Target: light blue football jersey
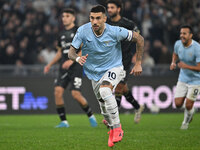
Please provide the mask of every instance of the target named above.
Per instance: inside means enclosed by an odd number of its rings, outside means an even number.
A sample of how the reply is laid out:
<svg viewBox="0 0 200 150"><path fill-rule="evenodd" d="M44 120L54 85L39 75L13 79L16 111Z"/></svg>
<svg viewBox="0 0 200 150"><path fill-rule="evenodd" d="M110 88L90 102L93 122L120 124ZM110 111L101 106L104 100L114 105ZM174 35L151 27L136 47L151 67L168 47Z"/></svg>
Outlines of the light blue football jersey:
<svg viewBox="0 0 200 150"><path fill-rule="evenodd" d="M193 40L192 39L192 44L188 47L184 47L184 46L181 41L182 40L177 40L174 47L174 52L178 55L179 59L185 63L192 66L196 66L200 61L200 44L197 42ZM178 80L185 83L192 85L200 85L200 72L194 71L187 69L180 69L179 78Z"/></svg>
<svg viewBox="0 0 200 150"><path fill-rule="evenodd" d="M84 55L88 54L88 56L86 62L83 66L85 74L86 74L89 79L97 81L103 76L106 71L110 69L118 66L122 66L122 56L121 45L120 41L123 40L132 38L129 31L126 29L121 27L113 26L109 25L105 23L105 29L102 35L97 37L94 33L90 22L88 23L83 25L78 28L76 35L75 35L71 45L78 50L83 42L83 44L82 49L81 47L83 57Z"/></svg>

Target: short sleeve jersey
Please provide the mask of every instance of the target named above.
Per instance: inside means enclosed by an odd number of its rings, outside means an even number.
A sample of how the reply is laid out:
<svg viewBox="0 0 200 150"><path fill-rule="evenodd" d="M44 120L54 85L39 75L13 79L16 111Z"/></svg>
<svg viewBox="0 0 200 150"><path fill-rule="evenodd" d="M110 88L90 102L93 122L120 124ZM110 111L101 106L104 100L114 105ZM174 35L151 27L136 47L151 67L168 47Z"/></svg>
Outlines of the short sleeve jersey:
<svg viewBox="0 0 200 150"><path fill-rule="evenodd" d="M134 43L127 41L123 41L121 42L122 54L122 60L125 70L129 69L132 62L132 58L135 52L135 43ZM129 30L130 30L134 31L139 32L139 30L135 23L132 21L124 17L120 17L122 18L119 21L115 22L114 22L109 19L107 21L108 24L115 26L123 27Z"/></svg>
<svg viewBox="0 0 200 150"><path fill-rule="evenodd" d="M178 56L180 61L182 61L187 64L192 66L196 66L198 62L199 64L200 62L200 44L197 42L193 40L192 39L192 44L188 47L184 47L184 46L181 41L182 40L177 40L174 46L174 54L175 52ZM200 72L195 71L187 69L180 69L179 78L178 80L185 83L193 85L200 85Z"/></svg>
<svg viewBox="0 0 200 150"><path fill-rule="evenodd" d="M85 73L89 79L97 81L101 78L106 71L110 69L118 66L122 66L122 56L121 45L121 41L127 39L127 40L132 38L131 32L124 28L115 26L112 26L105 23L105 29L102 34L101 36L96 36L93 31L91 24L92 23L88 23L83 25L78 29L76 34L72 42L72 46L76 49L79 49L82 43L83 43L82 50L82 55L84 55L88 54L88 57L85 64L83 66Z"/></svg>

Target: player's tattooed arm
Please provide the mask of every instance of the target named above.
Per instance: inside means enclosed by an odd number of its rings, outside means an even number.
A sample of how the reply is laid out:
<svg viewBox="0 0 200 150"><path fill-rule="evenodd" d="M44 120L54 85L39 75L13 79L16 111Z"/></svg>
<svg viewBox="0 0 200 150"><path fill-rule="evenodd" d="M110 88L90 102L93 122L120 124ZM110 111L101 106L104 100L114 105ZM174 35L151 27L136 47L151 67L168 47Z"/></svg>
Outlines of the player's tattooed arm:
<svg viewBox="0 0 200 150"><path fill-rule="evenodd" d="M83 65L85 63L88 56L88 54L87 54L84 56L78 56L76 52L76 49L72 46L71 45L68 53L69 60L70 59L77 62L81 65Z"/></svg>
<svg viewBox="0 0 200 150"><path fill-rule="evenodd" d="M138 33L133 31L132 41L135 42L136 42L136 62L133 68L130 73L131 74L137 75L135 76L141 75L142 71L142 65L141 67L143 53L144 51L144 38Z"/></svg>
<svg viewBox="0 0 200 150"><path fill-rule="evenodd" d="M134 32L133 30L133 36L132 41L135 42L136 42L136 64L137 62L141 63L144 51L144 39L138 32Z"/></svg>
<svg viewBox="0 0 200 150"><path fill-rule="evenodd" d="M76 57L77 59L79 57L76 52L76 49L72 46L71 45L68 53L69 60L70 59L74 61L76 61Z"/></svg>

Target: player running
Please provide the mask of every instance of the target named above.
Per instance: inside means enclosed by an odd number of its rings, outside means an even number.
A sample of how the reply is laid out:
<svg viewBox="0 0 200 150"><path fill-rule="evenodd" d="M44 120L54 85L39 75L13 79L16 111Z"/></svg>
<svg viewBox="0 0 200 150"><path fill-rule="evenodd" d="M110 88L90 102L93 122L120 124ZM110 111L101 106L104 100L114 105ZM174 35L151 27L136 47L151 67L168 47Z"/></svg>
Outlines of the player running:
<svg viewBox="0 0 200 150"><path fill-rule="evenodd" d="M72 42L68 55L71 60L78 62L82 65L87 76L92 82L93 89L95 95L98 100L102 114L108 123L110 129L109 133L108 146L113 147L115 143L121 141L123 136L123 132L119 117L118 106L115 97L112 93L114 89L124 76L123 66L122 62L121 41L124 40L135 42L137 43L137 60L135 65L131 71L131 74L140 75L142 71L141 63L142 59L144 44L144 40L142 36L138 33L121 27L112 26L105 23L107 18L105 8L101 5L97 5L92 8L90 14L90 22L79 27L75 36ZM81 57L76 54L76 50L78 50L83 43Z"/></svg>
<svg viewBox="0 0 200 150"><path fill-rule="evenodd" d="M176 41L174 48L174 52L172 56L172 62L170 66L170 70L172 70L176 68L176 64L179 59L178 67L180 68L180 71L175 94L175 103L177 108L185 107L184 116L184 120L183 121L180 129L184 129L182 130L188 129L189 124L192 120L193 115L195 111L194 106L193 108L194 103L196 100L200 90L200 44L194 40L192 39L193 35L193 31L191 27L192 26L185 25L181 27L180 32L180 40ZM184 103L185 101L185 106L184 105L183 107Z"/></svg>
<svg viewBox="0 0 200 150"><path fill-rule="evenodd" d="M82 84L82 68L78 63L74 62L68 58L67 54L68 54L71 43L72 40L76 32L77 28L74 23L75 19L75 13L73 9L64 9L62 13L62 21L65 28L60 34L59 36L57 50L56 56L54 58L49 64L45 66L44 71L44 73L48 73L52 65L53 65L59 61L60 61L59 74L55 82L54 94L55 96L56 109L61 121L59 125L55 126L58 128L67 127L69 127L69 124L66 118L64 103L63 96L65 88L69 85L70 85L70 89L72 96L80 105L89 118L89 121L92 127L96 127L97 125L96 119L91 109L86 100L80 92ZM80 49L77 50L80 51ZM67 69L62 69L65 68Z"/></svg>

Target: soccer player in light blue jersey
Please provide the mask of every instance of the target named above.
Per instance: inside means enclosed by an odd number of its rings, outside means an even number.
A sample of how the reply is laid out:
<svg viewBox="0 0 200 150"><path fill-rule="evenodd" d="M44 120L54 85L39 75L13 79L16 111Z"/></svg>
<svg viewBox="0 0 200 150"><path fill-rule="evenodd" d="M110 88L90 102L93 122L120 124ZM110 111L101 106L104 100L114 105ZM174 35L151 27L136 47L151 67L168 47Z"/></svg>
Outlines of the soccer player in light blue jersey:
<svg viewBox="0 0 200 150"><path fill-rule="evenodd" d="M110 128L108 143L108 147L113 147L115 143L121 141L123 136L123 131L120 122L118 108L117 103L113 94L113 90L124 76L124 72L123 68L122 61L121 40L126 40L136 42L137 46L136 50L137 56L137 61L130 73L136 75L140 75L142 71L141 63L144 45L144 39L139 33L125 29L125 28L114 26L109 25L105 23L107 18L105 12L106 11L104 7L100 5L92 7L90 14L90 22L81 26L78 30L72 42L68 55L70 59L77 62L82 65L87 76L92 82L93 90L98 101L100 105L101 111L102 114L108 123ZM82 52L82 56L80 57L76 54L76 50L80 48L81 46Z"/></svg>
<svg viewBox="0 0 200 150"><path fill-rule="evenodd" d="M181 69L180 70L179 76L176 88L175 97L175 103L177 108L181 107L185 104L184 120L183 121L180 129L188 129L189 124L192 120L194 112L194 106L193 108L194 102L195 102L200 90L200 44L192 39L193 35L193 31L191 27L187 25L185 25L181 27L180 32L180 40L176 41L174 48L174 52L172 58L172 62L170 66L170 70L172 70L176 68L176 63L178 59L180 61L177 66ZM187 101L184 103L185 99Z"/></svg>

